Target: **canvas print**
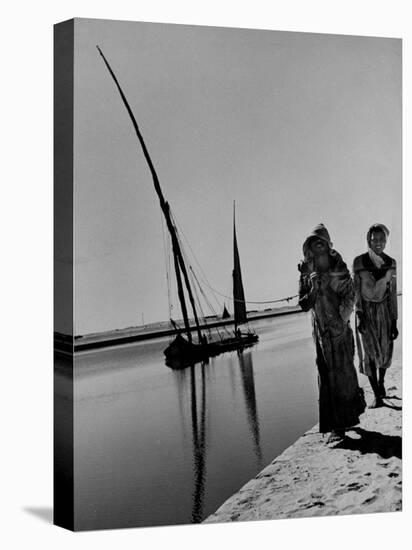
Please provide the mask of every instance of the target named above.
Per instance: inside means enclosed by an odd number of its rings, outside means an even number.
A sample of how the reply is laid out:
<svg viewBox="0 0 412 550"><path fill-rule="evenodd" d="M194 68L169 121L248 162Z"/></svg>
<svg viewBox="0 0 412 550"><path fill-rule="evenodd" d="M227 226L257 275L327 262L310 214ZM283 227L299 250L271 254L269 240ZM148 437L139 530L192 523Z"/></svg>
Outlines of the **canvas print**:
<svg viewBox="0 0 412 550"><path fill-rule="evenodd" d="M73 19L54 26L55 211L54 523L67 529L82 530L289 518L398 511L402 508L402 418L401 49L401 39L87 19Z"/></svg>

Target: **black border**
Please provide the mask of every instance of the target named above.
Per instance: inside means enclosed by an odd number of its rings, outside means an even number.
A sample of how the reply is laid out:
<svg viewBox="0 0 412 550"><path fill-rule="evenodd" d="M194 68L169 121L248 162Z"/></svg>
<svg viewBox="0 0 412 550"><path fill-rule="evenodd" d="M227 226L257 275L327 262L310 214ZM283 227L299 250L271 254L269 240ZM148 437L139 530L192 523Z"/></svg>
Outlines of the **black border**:
<svg viewBox="0 0 412 550"><path fill-rule="evenodd" d="M53 523L74 531L74 470L73 407L73 368L74 362L73 341L73 191L74 71L74 19L54 25L54 333L63 330L70 344L64 356L56 350L56 340L54 346L54 484L53 494L54 506Z"/></svg>

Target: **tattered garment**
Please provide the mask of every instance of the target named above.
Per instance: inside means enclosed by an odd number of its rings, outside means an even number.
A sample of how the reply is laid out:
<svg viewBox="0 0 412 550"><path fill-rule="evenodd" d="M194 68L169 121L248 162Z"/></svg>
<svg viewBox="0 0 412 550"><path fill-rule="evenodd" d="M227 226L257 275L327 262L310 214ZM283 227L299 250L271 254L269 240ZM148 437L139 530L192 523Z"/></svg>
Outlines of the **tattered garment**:
<svg viewBox="0 0 412 550"><path fill-rule="evenodd" d="M380 369L386 369L391 365L393 350L393 341L391 337L392 322L398 318L397 305L396 276L396 264L395 260L382 253L383 264L379 269L371 259L368 252L355 258L353 267L356 299L356 311L362 313L364 321L364 331L361 335L356 326L356 334L360 372L371 377L371 365L373 364Z"/></svg>
<svg viewBox="0 0 412 550"><path fill-rule="evenodd" d="M319 428L321 433L329 432L333 430L345 429L359 424L359 415L364 411L365 405L362 391L359 387L356 371L354 365L354 342L353 335L349 322L350 315L353 310L355 296L353 283L348 270L340 255L333 250L330 258L331 268L328 272L320 274L319 290L315 295L311 290L310 274L312 270L311 262L303 261L299 267L301 273L299 293L300 298L299 303L304 311L312 310L313 336L316 348L316 360L318 371L319 393Z"/></svg>

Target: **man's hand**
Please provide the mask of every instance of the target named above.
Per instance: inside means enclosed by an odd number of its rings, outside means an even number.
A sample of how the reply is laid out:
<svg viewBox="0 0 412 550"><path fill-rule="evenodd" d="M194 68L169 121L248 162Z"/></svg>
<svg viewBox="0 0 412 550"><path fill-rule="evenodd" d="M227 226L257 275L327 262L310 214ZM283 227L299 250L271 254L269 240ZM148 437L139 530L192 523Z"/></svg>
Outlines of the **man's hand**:
<svg viewBox="0 0 412 550"><path fill-rule="evenodd" d="M357 326L359 333L363 334L365 331L365 323L364 316L363 312L359 311L358 311L356 315L357 315Z"/></svg>
<svg viewBox="0 0 412 550"><path fill-rule="evenodd" d="M397 321L395 320L393 320L391 325L391 329L390 334L391 340L396 340L399 334L399 332L397 328Z"/></svg>
<svg viewBox="0 0 412 550"><path fill-rule="evenodd" d="M320 278L318 273L316 272L312 272L310 275L310 279L311 283L312 291L316 291L319 289L320 283Z"/></svg>

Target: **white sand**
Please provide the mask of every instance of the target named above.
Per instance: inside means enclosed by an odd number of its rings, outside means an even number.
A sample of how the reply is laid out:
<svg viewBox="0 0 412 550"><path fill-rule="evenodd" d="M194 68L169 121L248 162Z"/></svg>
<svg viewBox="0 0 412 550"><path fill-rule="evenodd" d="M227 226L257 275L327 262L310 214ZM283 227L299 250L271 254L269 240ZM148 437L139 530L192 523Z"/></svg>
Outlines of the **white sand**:
<svg viewBox="0 0 412 550"><path fill-rule="evenodd" d="M388 370L385 383L387 390L386 406L378 409L367 409L361 418L360 426L348 432L344 443L326 444L327 436L320 435L316 426L304 434L297 442L287 449L253 479L225 502L217 511L206 519L207 523L334 515L344 514L386 512L402 510L401 427L402 416L401 363L398 358ZM372 394L368 383L364 387L367 404L372 402Z"/></svg>

